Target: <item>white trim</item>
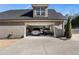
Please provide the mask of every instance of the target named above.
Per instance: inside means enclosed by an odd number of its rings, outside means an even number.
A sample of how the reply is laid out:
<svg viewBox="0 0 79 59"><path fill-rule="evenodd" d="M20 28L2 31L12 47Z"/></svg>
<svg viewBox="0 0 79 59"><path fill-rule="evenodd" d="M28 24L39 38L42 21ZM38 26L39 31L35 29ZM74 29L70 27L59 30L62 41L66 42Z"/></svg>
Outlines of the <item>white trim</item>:
<svg viewBox="0 0 79 59"><path fill-rule="evenodd" d="M56 36L55 26L55 22L53 25L54 35L55 38Z"/></svg>
<svg viewBox="0 0 79 59"><path fill-rule="evenodd" d="M24 38L26 38L26 24L24 24Z"/></svg>
<svg viewBox="0 0 79 59"><path fill-rule="evenodd" d="M22 22L33 21L49 21L47 22L54 21L65 21L63 20L3 20L5 21L0 21L1 22Z"/></svg>
<svg viewBox="0 0 79 59"><path fill-rule="evenodd" d="M56 37L55 27L55 23L52 23L52 24L48 24L52 26L53 25L53 27L52 27L54 31L54 37ZM24 36L25 39L26 37L26 29L27 25L33 25L33 24L29 24L25 23L25 28L24 33L25 31ZM38 24L36 24L36 25L40 25ZM42 25L42 24L41 23L41 25ZM46 25L47 25L47 24L46 23ZM34 24L34 25L35 25L35 24Z"/></svg>
<svg viewBox="0 0 79 59"><path fill-rule="evenodd" d="M64 26L65 24L63 20L62 28L63 32L63 36L65 31Z"/></svg>
<svg viewBox="0 0 79 59"><path fill-rule="evenodd" d="M53 23L52 25L51 23L51 28L53 28L54 34L53 36L56 37L55 27L55 23Z"/></svg>

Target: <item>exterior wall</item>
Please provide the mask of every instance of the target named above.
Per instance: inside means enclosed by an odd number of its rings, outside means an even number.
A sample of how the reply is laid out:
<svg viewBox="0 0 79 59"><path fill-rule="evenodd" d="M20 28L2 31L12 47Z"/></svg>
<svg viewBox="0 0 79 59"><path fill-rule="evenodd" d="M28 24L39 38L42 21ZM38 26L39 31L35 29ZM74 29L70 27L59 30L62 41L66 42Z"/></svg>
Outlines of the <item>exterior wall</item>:
<svg viewBox="0 0 79 59"><path fill-rule="evenodd" d="M42 22L38 21L29 21L24 23L27 25L50 25L54 23L55 22L47 21L40 21Z"/></svg>
<svg viewBox="0 0 79 59"><path fill-rule="evenodd" d="M56 21L55 24L54 28L55 26L55 31L56 37L59 37L64 35L63 32L64 32L63 29L64 31L63 25L63 21Z"/></svg>
<svg viewBox="0 0 79 59"><path fill-rule="evenodd" d="M63 30L59 28L56 26L55 29L55 33L56 37L60 37L63 36Z"/></svg>
<svg viewBox="0 0 79 59"><path fill-rule="evenodd" d="M16 38L17 37L18 38L24 35L24 26L0 26L0 38L6 38L10 33L14 33L13 34L12 38Z"/></svg>
<svg viewBox="0 0 79 59"><path fill-rule="evenodd" d="M32 7L36 7L37 5L37 7L41 6L45 6L48 7L48 4L32 4Z"/></svg>
<svg viewBox="0 0 79 59"><path fill-rule="evenodd" d="M25 24L22 22L0 22L0 26L7 26L5 25L10 26L17 26L20 25L18 26L23 25Z"/></svg>
<svg viewBox="0 0 79 59"><path fill-rule="evenodd" d="M10 38L19 38L24 35L24 27L23 23L10 22L0 22L0 38L5 38L10 34L12 33L14 35Z"/></svg>
<svg viewBox="0 0 79 59"><path fill-rule="evenodd" d="M0 38L6 38L12 31L13 33L13 34L12 38L24 36L25 33L26 35L26 29L27 25L42 25L40 26L47 25L55 25L51 27L53 28L51 29L55 29L55 35L58 36L62 36L63 34L62 35L63 30L62 32L62 27L63 21L26 21L24 25L24 21L23 23L21 22L0 22Z"/></svg>
<svg viewBox="0 0 79 59"><path fill-rule="evenodd" d="M64 21L54 21L56 26L58 26L64 23L62 22Z"/></svg>

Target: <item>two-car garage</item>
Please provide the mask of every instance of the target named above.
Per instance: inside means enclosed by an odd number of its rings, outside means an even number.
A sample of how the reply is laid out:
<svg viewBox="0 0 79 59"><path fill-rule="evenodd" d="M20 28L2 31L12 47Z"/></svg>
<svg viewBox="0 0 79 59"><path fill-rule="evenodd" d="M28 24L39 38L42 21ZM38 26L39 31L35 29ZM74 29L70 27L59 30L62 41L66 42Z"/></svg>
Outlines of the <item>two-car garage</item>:
<svg viewBox="0 0 79 59"><path fill-rule="evenodd" d="M53 30L53 37L56 37L56 36L62 36L63 35L63 28L62 28L62 23L61 22L59 23L59 20L58 23L56 21L23 21L22 23L21 21L17 22L17 21L14 21L14 22L9 22L9 21L8 22L0 22L0 38L23 38L24 37L24 38L27 37L27 34L28 32L27 32L27 29L29 25L33 27L34 26L40 27L40 26L43 27L43 26L51 26L49 28L50 31L52 29ZM31 32L33 35L38 34L38 32L36 32L37 29L36 30L32 29L32 32ZM40 34L42 31L41 30L42 28L38 28L39 30ZM48 33L47 30L45 30ZM60 24L61 26L59 26ZM55 24L56 23L56 24ZM59 23L59 24L58 23ZM57 25L56 24L57 24ZM60 27L61 27L61 28ZM60 28L60 29L59 28Z"/></svg>

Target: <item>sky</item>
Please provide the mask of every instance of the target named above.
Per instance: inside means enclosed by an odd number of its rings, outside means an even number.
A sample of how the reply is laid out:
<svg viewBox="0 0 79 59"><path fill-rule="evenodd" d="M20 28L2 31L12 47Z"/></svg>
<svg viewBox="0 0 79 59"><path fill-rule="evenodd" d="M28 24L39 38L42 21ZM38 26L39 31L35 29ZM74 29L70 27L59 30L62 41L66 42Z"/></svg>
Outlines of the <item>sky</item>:
<svg viewBox="0 0 79 59"><path fill-rule="evenodd" d="M70 14L78 14L79 12L79 4L49 4L48 7L50 9L54 9L58 12L62 13L63 15ZM9 10L24 9L32 9L32 8L31 4L0 4L0 12L6 11Z"/></svg>

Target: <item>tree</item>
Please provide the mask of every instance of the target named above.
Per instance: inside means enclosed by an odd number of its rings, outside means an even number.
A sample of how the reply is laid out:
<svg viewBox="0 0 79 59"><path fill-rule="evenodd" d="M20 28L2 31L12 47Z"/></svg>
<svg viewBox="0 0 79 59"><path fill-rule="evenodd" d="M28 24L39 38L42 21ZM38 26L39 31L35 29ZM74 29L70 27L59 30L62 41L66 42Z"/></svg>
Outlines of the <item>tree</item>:
<svg viewBox="0 0 79 59"><path fill-rule="evenodd" d="M79 16L76 16L76 17L72 19L71 24L72 24L72 28L79 28Z"/></svg>
<svg viewBox="0 0 79 59"><path fill-rule="evenodd" d="M67 38L71 38L72 36L71 25L71 17L69 15L66 26L65 27L65 37Z"/></svg>

